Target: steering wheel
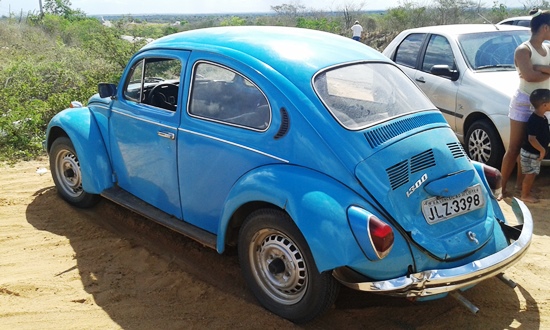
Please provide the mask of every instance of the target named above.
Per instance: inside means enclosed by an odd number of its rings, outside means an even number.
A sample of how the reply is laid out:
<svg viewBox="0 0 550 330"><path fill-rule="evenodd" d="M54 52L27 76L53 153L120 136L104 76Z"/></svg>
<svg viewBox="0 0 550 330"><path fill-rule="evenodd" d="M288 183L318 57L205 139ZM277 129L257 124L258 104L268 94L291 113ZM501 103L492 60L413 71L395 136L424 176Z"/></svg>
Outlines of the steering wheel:
<svg viewBox="0 0 550 330"><path fill-rule="evenodd" d="M175 110L177 105L177 97L179 88L177 85L170 83L160 83L151 89L147 98L147 102L145 103L155 106L170 110Z"/></svg>

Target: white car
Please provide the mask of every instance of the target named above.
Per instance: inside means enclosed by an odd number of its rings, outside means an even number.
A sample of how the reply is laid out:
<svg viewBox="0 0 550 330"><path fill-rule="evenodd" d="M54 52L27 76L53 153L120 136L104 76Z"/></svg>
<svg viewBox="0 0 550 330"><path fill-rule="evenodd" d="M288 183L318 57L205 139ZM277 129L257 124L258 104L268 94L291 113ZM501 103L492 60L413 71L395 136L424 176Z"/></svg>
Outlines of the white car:
<svg viewBox="0 0 550 330"><path fill-rule="evenodd" d="M382 52L399 65L402 69L425 93L444 115L447 121L465 147L466 151L470 158L499 168L504 153L509 141L509 123L508 112L510 99L519 84L519 79L514 63L514 51L518 45L530 38L530 29L518 26L483 24L461 24L416 28L401 32Z"/></svg>
<svg viewBox="0 0 550 330"><path fill-rule="evenodd" d="M532 16L519 16L517 17L513 17L505 19L497 23L497 25L513 25L517 26L530 27L530 23L532 18Z"/></svg>

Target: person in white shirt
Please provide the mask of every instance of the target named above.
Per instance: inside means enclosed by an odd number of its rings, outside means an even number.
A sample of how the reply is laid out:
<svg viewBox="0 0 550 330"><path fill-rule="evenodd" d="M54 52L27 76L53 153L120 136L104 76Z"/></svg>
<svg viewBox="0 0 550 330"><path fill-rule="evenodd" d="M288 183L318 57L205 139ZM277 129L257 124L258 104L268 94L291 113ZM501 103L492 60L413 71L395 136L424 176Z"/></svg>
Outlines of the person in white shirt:
<svg viewBox="0 0 550 330"><path fill-rule="evenodd" d="M362 26L360 25L358 21L355 21L354 25L351 27L352 33L353 31L352 39L357 40L355 41L360 41L362 32L363 30Z"/></svg>
<svg viewBox="0 0 550 330"><path fill-rule="evenodd" d="M515 167L517 167L516 187L521 189L523 180L523 175L521 171L521 165L518 160L522 143L527 135L526 130L528 119L534 110L529 101L529 95L536 89L550 89L550 45L545 42L545 40L550 40L550 10L538 10L532 17L530 24L531 30L531 36L529 40L519 45L515 51L514 60L519 77L520 82L518 88L512 97L509 108L510 132L509 144L502 161L501 171L502 177L502 195L511 195L507 190L507 183Z"/></svg>

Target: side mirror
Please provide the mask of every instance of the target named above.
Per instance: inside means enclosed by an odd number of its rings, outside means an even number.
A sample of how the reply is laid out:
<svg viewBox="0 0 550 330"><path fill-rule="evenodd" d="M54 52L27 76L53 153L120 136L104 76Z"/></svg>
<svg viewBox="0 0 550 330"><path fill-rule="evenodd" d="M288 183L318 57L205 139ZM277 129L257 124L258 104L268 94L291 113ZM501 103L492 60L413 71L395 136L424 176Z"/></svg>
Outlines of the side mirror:
<svg viewBox="0 0 550 330"><path fill-rule="evenodd" d="M115 84L105 83L99 83L98 86L98 91L101 98L112 97L114 97L116 95L117 89Z"/></svg>
<svg viewBox="0 0 550 330"><path fill-rule="evenodd" d="M457 70L451 70L449 66L447 65L435 65L431 68L430 73L439 76L449 77L452 81L454 81L458 80L459 76L459 74Z"/></svg>

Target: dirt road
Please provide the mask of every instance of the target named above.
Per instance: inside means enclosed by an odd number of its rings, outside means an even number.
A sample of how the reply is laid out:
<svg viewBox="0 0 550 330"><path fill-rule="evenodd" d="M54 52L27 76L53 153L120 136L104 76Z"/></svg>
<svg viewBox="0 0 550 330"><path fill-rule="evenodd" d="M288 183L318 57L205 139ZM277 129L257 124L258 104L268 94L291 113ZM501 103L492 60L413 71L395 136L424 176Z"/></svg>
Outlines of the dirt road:
<svg viewBox="0 0 550 330"><path fill-rule="evenodd" d="M241 276L236 255L221 255L105 200L91 210L76 209L61 200L57 195L49 172L39 176L37 169L48 168L47 159L10 165L0 164L0 329L235 329L374 329L378 328L393 329L550 329L550 218L550 168L545 168L535 184L541 188L541 203L529 205L535 219L535 236L527 256L506 273L519 285L513 290L497 279L490 279L465 292L464 296L481 309L475 316L452 298L420 303L396 298L382 297L343 289L335 305L326 315L312 323L298 326L271 314L259 306L247 289ZM508 197L501 203L505 209L511 203Z"/></svg>

